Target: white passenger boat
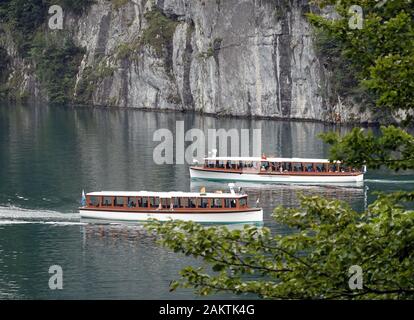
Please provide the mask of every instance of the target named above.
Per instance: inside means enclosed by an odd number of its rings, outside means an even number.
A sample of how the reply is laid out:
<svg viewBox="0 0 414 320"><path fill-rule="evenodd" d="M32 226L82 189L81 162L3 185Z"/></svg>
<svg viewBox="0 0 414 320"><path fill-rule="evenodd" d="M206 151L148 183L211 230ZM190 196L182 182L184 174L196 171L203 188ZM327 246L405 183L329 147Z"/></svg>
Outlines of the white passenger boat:
<svg viewBox="0 0 414 320"><path fill-rule="evenodd" d="M263 221L263 212L261 208L252 208L248 206L246 194L235 193L232 187L231 192L227 193L217 192L213 193L199 192L201 193L189 192L155 192L141 191L137 192L119 191L109 191L93 192L89 193L84 196L84 204L80 209L80 216L84 219L111 220L116 221L130 221L135 222L156 219L160 221L179 220L199 222L204 223L255 223Z"/></svg>
<svg viewBox="0 0 414 320"><path fill-rule="evenodd" d="M343 165L340 161L332 162L326 159L286 158L280 158L263 156L261 157L213 157L205 158L203 165L195 165L190 167L190 175L192 179L202 179L230 181L239 181L269 183L321 183L337 183L362 182L367 168L355 168Z"/></svg>

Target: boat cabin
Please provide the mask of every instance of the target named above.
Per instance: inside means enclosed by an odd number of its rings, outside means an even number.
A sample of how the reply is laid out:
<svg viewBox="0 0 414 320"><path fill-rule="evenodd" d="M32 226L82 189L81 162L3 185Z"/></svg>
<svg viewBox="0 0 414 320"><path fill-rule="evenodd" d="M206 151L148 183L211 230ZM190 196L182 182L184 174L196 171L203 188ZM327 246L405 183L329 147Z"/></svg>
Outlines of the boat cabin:
<svg viewBox="0 0 414 320"><path fill-rule="evenodd" d="M103 191L101 192L94 192L86 194L86 207L103 210L132 210L137 211L160 210L181 210L188 211L194 209L201 210L240 210L248 207L247 202L247 195L243 195L234 193L205 193L165 192L117 192Z"/></svg>
<svg viewBox="0 0 414 320"><path fill-rule="evenodd" d="M246 171L281 174L304 173L323 174L321 173L342 174L355 174L363 172L363 168L355 168L347 166L338 161L332 163L326 159L313 159L291 158L268 158L250 157L244 158L240 157L216 157L214 158L205 158L203 168L207 169L223 171L235 171L242 172Z"/></svg>

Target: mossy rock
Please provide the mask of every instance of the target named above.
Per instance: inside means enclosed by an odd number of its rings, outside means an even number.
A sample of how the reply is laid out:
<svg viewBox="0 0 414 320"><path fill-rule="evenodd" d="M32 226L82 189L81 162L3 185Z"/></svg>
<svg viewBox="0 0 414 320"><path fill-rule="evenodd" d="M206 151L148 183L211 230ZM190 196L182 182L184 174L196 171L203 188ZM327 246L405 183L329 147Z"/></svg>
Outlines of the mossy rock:
<svg viewBox="0 0 414 320"><path fill-rule="evenodd" d="M150 45L155 51L158 57L161 57L163 54L163 49L171 45L175 30L179 22L172 19L163 14L158 8L153 9L153 10L146 12L144 16L148 24L147 28L143 32L141 42L145 45Z"/></svg>

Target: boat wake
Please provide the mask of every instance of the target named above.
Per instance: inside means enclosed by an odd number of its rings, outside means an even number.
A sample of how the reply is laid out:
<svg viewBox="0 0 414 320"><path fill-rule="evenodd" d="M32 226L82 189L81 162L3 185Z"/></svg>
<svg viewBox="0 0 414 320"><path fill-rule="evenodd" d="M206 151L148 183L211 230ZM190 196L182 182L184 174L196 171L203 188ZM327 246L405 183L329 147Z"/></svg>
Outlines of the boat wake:
<svg viewBox="0 0 414 320"><path fill-rule="evenodd" d="M25 224L40 224L63 225L83 225L84 223L80 222L79 214L75 213L63 213L55 211L45 210L37 210L25 209L13 206L0 206L0 225Z"/></svg>
<svg viewBox="0 0 414 320"><path fill-rule="evenodd" d="M414 184L414 180L398 180L380 179L365 179L366 182L376 183L391 184Z"/></svg>

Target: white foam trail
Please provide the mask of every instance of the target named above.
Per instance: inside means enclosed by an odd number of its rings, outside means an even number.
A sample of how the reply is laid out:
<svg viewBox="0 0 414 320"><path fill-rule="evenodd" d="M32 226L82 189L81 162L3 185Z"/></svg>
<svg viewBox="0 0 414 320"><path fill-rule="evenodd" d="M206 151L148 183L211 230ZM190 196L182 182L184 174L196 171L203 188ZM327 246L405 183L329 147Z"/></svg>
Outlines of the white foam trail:
<svg viewBox="0 0 414 320"><path fill-rule="evenodd" d="M43 210L39 210L25 209L13 206L0 206L0 223L5 224L5 221L12 221L15 223L55 223L79 223L80 219L79 214L75 213L63 213L55 211Z"/></svg>
<svg viewBox="0 0 414 320"><path fill-rule="evenodd" d="M41 221L33 220L29 221L19 220L1 220L0 218L0 226L3 225L11 225L30 224L43 224L59 226L64 226L81 225L85 225L88 223L76 222L72 222L52 221Z"/></svg>
<svg viewBox="0 0 414 320"><path fill-rule="evenodd" d="M87 225L87 223L81 222L70 222L54 221L50 221L48 222L42 222L45 224L61 226L65 226L78 225Z"/></svg>
<svg viewBox="0 0 414 320"><path fill-rule="evenodd" d="M389 183L406 184L414 184L414 180L397 180L379 179L365 179L366 182L385 183L383 184Z"/></svg>
<svg viewBox="0 0 414 320"><path fill-rule="evenodd" d="M6 225L23 224L27 224L34 223L29 221L25 221L9 220L0 220L0 225Z"/></svg>

